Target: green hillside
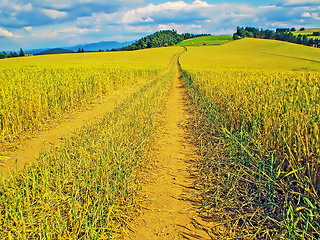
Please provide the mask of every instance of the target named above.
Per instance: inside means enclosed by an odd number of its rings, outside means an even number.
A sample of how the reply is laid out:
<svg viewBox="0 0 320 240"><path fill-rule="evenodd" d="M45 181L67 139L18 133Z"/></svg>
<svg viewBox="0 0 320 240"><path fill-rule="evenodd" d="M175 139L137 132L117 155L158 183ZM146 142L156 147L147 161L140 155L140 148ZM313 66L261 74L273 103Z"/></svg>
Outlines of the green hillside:
<svg viewBox="0 0 320 240"><path fill-rule="evenodd" d="M164 47L173 46L186 39L189 39L204 36L208 36L208 34L194 34L188 33L180 34L176 32L178 31L172 30L162 30L164 31L159 31L145 37L128 46L121 49L121 50L126 51L145 49L147 48Z"/></svg>
<svg viewBox="0 0 320 240"><path fill-rule="evenodd" d="M37 54L34 55L40 55L55 54L59 54L70 53L74 53L74 51L60 48L54 48L56 49L52 49L41 52Z"/></svg>
<svg viewBox="0 0 320 240"><path fill-rule="evenodd" d="M217 35L213 36L207 36L194 38L185 40L177 44L177 46L195 46L216 45L220 45L230 41L231 39L232 41L232 36L228 35Z"/></svg>

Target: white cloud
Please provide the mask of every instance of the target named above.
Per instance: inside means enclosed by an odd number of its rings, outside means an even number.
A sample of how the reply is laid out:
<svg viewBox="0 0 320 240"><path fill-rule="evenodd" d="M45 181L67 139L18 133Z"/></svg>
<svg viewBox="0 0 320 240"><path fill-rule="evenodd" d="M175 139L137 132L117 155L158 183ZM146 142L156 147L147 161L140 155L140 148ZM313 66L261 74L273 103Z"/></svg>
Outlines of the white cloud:
<svg viewBox="0 0 320 240"><path fill-rule="evenodd" d="M319 15L318 13L312 13L312 17L313 19L320 20Z"/></svg>
<svg viewBox="0 0 320 240"><path fill-rule="evenodd" d="M158 27L146 26L148 27L144 26L134 26L126 25L125 28L125 30L130 32L137 33L143 33L147 34L151 32L159 30L156 28Z"/></svg>
<svg viewBox="0 0 320 240"><path fill-rule="evenodd" d="M43 12L48 16L54 19L61 18L65 16L66 16L67 13L65 12L63 12L51 9L43 9Z"/></svg>
<svg viewBox="0 0 320 240"><path fill-rule="evenodd" d="M319 0L289 0L285 1L284 5L289 6L295 6L300 5L298 6L305 5L303 6L310 5L319 5Z"/></svg>
<svg viewBox="0 0 320 240"><path fill-rule="evenodd" d="M24 27L25 31L30 32L32 31L32 27L30 26L26 26L28 27Z"/></svg>
<svg viewBox="0 0 320 240"><path fill-rule="evenodd" d="M198 16L201 15L201 11L216 6L217 5L211 5L204 1L197 0L192 3L187 3L183 1L171 2L166 2L158 5L150 4L145 7L134 9L126 12L121 19L121 23L130 24L138 23L144 21L142 20L150 18L154 20L153 16L164 18L170 18L182 12L187 14L188 13L196 12Z"/></svg>
<svg viewBox="0 0 320 240"><path fill-rule="evenodd" d="M0 37L10 38L14 37L13 33L9 32L9 31L0 27Z"/></svg>
<svg viewBox="0 0 320 240"><path fill-rule="evenodd" d="M151 18L149 17L145 19L144 18L143 22L153 22L155 21Z"/></svg>
<svg viewBox="0 0 320 240"><path fill-rule="evenodd" d="M24 4L26 5L21 5L13 3L12 2L11 7L12 9L16 11L30 11L32 8L32 4L30 3Z"/></svg>
<svg viewBox="0 0 320 240"><path fill-rule="evenodd" d="M302 17L311 17L311 14L308 12L304 12L302 15Z"/></svg>

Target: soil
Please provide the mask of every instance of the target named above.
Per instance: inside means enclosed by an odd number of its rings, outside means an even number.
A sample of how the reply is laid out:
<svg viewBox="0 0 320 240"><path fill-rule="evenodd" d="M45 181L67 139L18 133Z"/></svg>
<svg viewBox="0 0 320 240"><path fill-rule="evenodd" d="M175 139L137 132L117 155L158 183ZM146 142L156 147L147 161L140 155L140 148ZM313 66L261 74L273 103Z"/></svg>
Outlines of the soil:
<svg viewBox="0 0 320 240"><path fill-rule="evenodd" d="M156 165L150 174L151 181L143 186L142 190L147 200L147 205L143 208L139 218L135 221L131 227L131 233L126 239L200 239L211 239L204 231L195 227L192 220L198 208L190 198L194 195L193 180L189 173L190 162L195 156L192 150L192 146L189 141L183 126L188 119L188 114L186 110L185 101L186 93L181 78L177 63L173 63L176 70L176 75L174 81L173 88L169 97L165 114L162 133L158 140L158 151L155 153Z"/></svg>

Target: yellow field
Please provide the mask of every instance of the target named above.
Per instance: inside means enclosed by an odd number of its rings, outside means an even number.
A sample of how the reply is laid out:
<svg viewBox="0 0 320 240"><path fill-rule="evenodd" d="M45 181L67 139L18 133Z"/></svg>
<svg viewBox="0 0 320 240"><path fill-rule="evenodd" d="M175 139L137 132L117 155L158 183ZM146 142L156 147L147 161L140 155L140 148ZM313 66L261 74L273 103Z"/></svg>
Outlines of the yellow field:
<svg viewBox="0 0 320 240"><path fill-rule="evenodd" d="M190 67L200 69L210 66L210 68L242 68L284 70L320 70L320 49L316 49L305 46L273 40L245 38L245 39L234 41L218 46L209 46L201 48L196 48L188 47L188 51L181 56L181 63L186 67Z"/></svg>
<svg viewBox="0 0 320 240"><path fill-rule="evenodd" d="M86 53L43 56L38 56L10 59L1 60L0 73L0 143L3 147L16 140L30 134L33 130L39 130L52 120L57 119L74 110L83 108L94 101L112 93L121 88L144 82L153 78L168 65L173 55L182 49L172 47L169 48L146 50L130 52Z"/></svg>
<svg viewBox="0 0 320 240"><path fill-rule="evenodd" d="M122 235L139 201L137 194L140 190L139 170L147 165L158 117L169 94L175 74L171 61L177 61L180 53L179 61L193 106L188 109L194 112L192 123L195 145L199 153L197 184L201 187L201 210L209 222L207 231L213 235L220 231L226 238L261 239L315 239L320 236L320 167L320 144L319 139L320 117L320 49L283 42L248 38L230 42L219 46L187 47L186 53L182 47L160 48L126 52L86 53L29 57L0 60L0 147L5 146L37 130L75 110L84 108L103 97L137 83L144 86L96 123L81 128L59 145L41 153L37 161L19 172L13 172L5 179L0 178L0 238L7 239L117 239Z"/></svg>
<svg viewBox="0 0 320 240"><path fill-rule="evenodd" d="M282 42L252 39L244 39L217 47L195 48L188 48L187 52L181 56L180 63L192 96L204 113L207 120L206 133L214 137L218 133L227 138L230 154L235 154L233 163L248 168L248 180L251 186L246 188L258 189L254 192L242 193L249 196L247 201L240 204L247 204L255 198L258 190L259 194L259 201L263 201L264 211L269 213L269 217L282 220L278 225L285 229L286 236L307 238L319 235L319 220L320 168L320 144L319 139L320 117L320 50ZM258 226L255 231L265 229L264 238L272 231L272 225ZM239 174L229 169L228 178L240 181L240 177L230 177ZM215 197L206 196L211 202L206 204L214 206L219 203L214 202ZM212 169L208 169L208 178L215 174ZM217 187L208 185L208 192ZM259 210L256 212L248 222L252 221ZM246 229L248 236L253 233ZM235 182L230 188L240 183ZM281 236L273 235L276 239ZM285 195L287 200L283 202ZM255 180L250 178L256 176ZM220 201L229 202L224 199ZM277 215L272 214L277 211Z"/></svg>
<svg viewBox="0 0 320 240"><path fill-rule="evenodd" d="M120 67L126 66L146 68L161 68L168 65L173 54L179 52L181 49L174 47L168 47L166 48L162 48L146 49L138 51L114 52L81 53L69 54L46 55L34 56L19 58L10 58L1 60L0 69L15 67L23 67L27 66L32 67L58 67L63 68L86 67Z"/></svg>

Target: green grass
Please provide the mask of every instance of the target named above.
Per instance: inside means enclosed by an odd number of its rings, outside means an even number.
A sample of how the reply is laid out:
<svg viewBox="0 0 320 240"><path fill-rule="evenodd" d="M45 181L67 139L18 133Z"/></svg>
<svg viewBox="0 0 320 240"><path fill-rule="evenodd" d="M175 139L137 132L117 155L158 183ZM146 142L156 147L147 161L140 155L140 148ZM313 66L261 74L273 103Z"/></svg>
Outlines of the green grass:
<svg viewBox="0 0 320 240"><path fill-rule="evenodd" d="M262 69L285 70L313 70L320 71L320 49L280 41L248 38L239 40L218 46L211 46L199 48L187 47L188 51L181 56L180 61L186 68L189 65L196 69L201 69L206 68L209 66L215 68L245 68ZM197 61L192 60L197 58Z"/></svg>
<svg viewBox="0 0 320 240"><path fill-rule="evenodd" d="M185 40L177 44L177 46L196 46L213 45L220 45L228 42L232 40L232 36L228 35L214 35L216 36L211 36L199 37Z"/></svg>

